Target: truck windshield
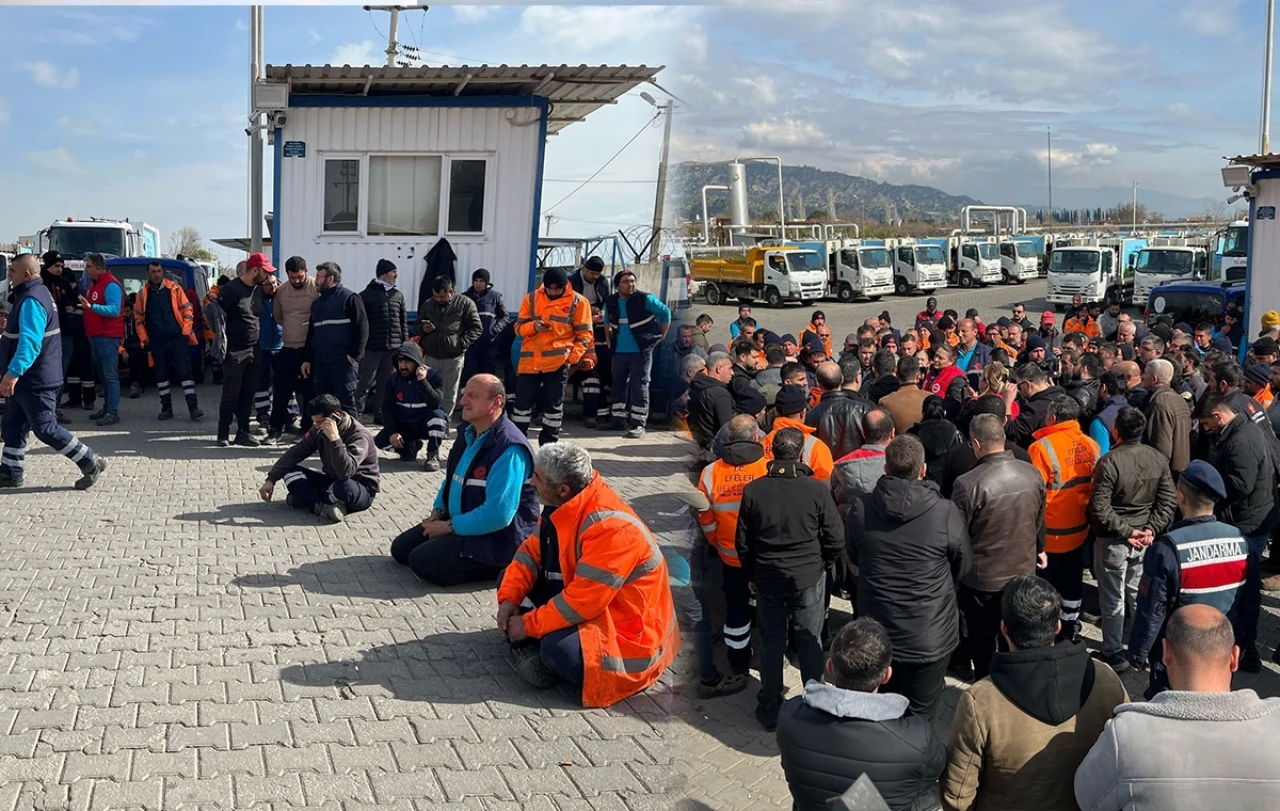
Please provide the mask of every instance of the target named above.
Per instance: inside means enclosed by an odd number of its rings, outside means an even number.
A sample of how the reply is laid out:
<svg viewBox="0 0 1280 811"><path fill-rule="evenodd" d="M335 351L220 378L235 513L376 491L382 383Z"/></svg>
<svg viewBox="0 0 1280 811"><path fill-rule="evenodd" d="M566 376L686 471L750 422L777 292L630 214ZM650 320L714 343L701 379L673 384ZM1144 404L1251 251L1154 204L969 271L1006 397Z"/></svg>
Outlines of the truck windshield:
<svg viewBox="0 0 1280 811"><path fill-rule="evenodd" d="M1016 252L1018 257L1023 258L1034 258L1038 255L1034 244L1027 242L1017 242L1016 245Z"/></svg>
<svg viewBox="0 0 1280 811"><path fill-rule="evenodd" d="M817 253L809 251L801 251L799 252L790 252L786 254L789 269L794 272L811 271L823 271L824 268L822 260Z"/></svg>
<svg viewBox="0 0 1280 811"><path fill-rule="evenodd" d="M1168 316L1176 322L1195 324L1202 322L1213 324L1220 322L1224 309L1224 300L1222 295L1214 293L1187 291L1166 291L1157 287L1152 293L1149 301L1148 318L1153 321L1161 317Z"/></svg>
<svg viewBox="0 0 1280 811"><path fill-rule="evenodd" d="M1240 257L1247 256L1249 226L1234 226L1227 229L1222 245L1221 255L1226 256L1236 256Z"/></svg>
<svg viewBox="0 0 1280 811"><path fill-rule="evenodd" d="M866 249L859 251L859 255L862 267L870 269L881 269L890 267L891 263L890 253L887 249L881 248L874 249Z"/></svg>
<svg viewBox="0 0 1280 811"><path fill-rule="evenodd" d="M1139 252L1135 269L1139 272L1184 275L1191 273L1193 269L1192 253L1184 251L1162 250L1144 250Z"/></svg>
<svg viewBox="0 0 1280 811"><path fill-rule="evenodd" d="M915 247L915 257L917 264L941 265L945 263L945 258L941 247L934 245Z"/></svg>
<svg viewBox="0 0 1280 811"><path fill-rule="evenodd" d="M1068 273L1092 273L1098 271L1099 251L1083 250L1060 249L1053 252L1049 265L1049 272Z"/></svg>
<svg viewBox="0 0 1280 811"><path fill-rule="evenodd" d="M55 225L49 231L49 249L57 252L70 259L83 259L86 254L93 253L115 256L126 256L125 233L121 228L97 227L76 227Z"/></svg>
<svg viewBox="0 0 1280 811"><path fill-rule="evenodd" d="M994 243L980 243L979 248L981 258L985 260L999 260L999 251L998 246Z"/></svg>

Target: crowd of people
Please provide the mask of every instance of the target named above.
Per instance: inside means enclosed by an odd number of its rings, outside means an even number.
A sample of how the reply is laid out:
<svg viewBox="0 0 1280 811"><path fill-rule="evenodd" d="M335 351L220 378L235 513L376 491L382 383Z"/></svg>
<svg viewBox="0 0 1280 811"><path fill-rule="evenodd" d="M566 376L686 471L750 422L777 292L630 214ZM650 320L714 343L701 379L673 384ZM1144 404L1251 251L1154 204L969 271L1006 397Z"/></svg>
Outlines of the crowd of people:
<svg viewBox="0 0 1280 811"><path fill-rule="evenodd" d="M930 299L910 327L896 328L887 312L870 318L837 347L821 310L798 336L765 330L743 305L726 343L712 343L713 318L697 316L692 351L681 364L683 419L695 446L699 522L721 565L728 674L700 653L699 696L713 698L746 688L753 626L761 641L756 718L776 731L797 809L818 809L867 772L894 808L1245 808L1280 801L1270 718L1280 702L1243 691L1222 697L1188 698L1186 691L1228 692L1232 671L1261 671L1258 628L1262 592L1280 590L1280 549L1271 539L1280 525L1279 353L1274 312L1250 344L1234 312L1220 323L1138 323L1116 305L1076 302L1062 321L1049 311L1033 322L1024 305L987 325L973 308L961 316ZM1174 789L1143 784L1167 771L1156 752L1131 761L1134 719L1147 718L1179 739L1235 706L1245 707L1233 746L1267 750L1252 760L1213 756L1177 771L1175 784L1213 777L1181 800ZM932 738L946 673L975 684L963 695L946 746ZM1094 575L1102 645L1090 655L1081 637L1087 569ZM806 692L784 703L780 674L790 638ZM1131 704L1117 674L1145 670L1149 704ZM848 596L857 620L839 630L828 621L832 595ZM710 645L711 634L693 633L694 644Z"/></svg>

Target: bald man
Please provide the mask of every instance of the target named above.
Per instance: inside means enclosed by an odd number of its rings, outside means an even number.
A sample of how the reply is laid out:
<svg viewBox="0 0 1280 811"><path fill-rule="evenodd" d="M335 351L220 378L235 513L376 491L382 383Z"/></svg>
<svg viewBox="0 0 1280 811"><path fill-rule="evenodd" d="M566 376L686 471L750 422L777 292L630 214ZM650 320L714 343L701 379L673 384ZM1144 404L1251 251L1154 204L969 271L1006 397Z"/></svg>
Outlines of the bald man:
<svg viewBox="0 0 1280 811"><path fill-rule="evenodd" d="M1150 390L1143 386L1143 376L1141 368L1136 361L1126 360L1120 362L1116 367L1121 375L1127 380L1129 388L1126 393L1126 398L1131 406L1145 412L1150 396Z"/></svg>
<svg viewBox="0 0 1280 811"><path fill-rule="evenodd" d="M1158 694L1150 702L1121 705L1075 773L1074 788L1078 806L1091 811L1124 811L1128 809L1161 809L1165 811L1191 811L1195 809L1263 809L1280 807L1280 699L1260 699L1252 688L1231 692L1232 675L1239 666L1240 649L1236 646L1231 622L1221 611L1207 604L1192 604L1175 610L1167 625L1162 657L1172 689Z"/></svg>
<svg viewBox="0 0 1280 811"><path fill-rule="evenodd" d="M823 394L818 403L805 416L805 424L818 430L816 435L831 451L834 459L852 452L863 444L861 425L862 417L873 407L873 403L847 387L852 383L838 363L828 361L819 364L814 372ZM851 372L856 375L856 371L851 364L846 364Z"/></svg>

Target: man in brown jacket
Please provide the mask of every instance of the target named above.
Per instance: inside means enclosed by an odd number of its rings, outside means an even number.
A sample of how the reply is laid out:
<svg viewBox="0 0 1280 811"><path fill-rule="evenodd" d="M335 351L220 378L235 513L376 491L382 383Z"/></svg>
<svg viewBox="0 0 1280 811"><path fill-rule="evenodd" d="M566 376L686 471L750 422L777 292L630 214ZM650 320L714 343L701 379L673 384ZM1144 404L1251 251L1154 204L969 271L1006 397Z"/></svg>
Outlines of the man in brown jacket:
<svg viewBox="0 0 1280 811"><path fill-rule="evenodd" d="M922 410L924 400L930 395L920 387L921 371L918 359L907 354L898 361L896 373L900 383L898 390L881 398L878 404L891 414L898 434L904 434L913 426L923 420Z"/></svg>
<svg viewBox="0 0 1280 811"><path fill-rule="evenodd" d="M947 766L942 778L942 806L949 811L1006 811L1010 809L1033 809L1037 811L1077 811L1073 784L1075 772L1119 704L1129 701L1119 677L1106 665L1091 659L1082 641L1054 643L1058 632L1061 598L1047 581L1028 574L1011 579L1003 594L1001 631L1011 651L993 656L991 676L981 680L960 697L950 735Z"/></svg>
<svg viewBox="0 0 1280 811"><path fill-rule="evenodd" d="M1191 414L1186 402L1170 386L1173 375L1173 366L1167 359L1159 358L1151 361L1144 371L1142 381L1145 387L1150 393L1146 408L1147 425L1144 439L1145 443L1160 452L1168 461L1171 473L1177 477L1190 461Z"/></svg>

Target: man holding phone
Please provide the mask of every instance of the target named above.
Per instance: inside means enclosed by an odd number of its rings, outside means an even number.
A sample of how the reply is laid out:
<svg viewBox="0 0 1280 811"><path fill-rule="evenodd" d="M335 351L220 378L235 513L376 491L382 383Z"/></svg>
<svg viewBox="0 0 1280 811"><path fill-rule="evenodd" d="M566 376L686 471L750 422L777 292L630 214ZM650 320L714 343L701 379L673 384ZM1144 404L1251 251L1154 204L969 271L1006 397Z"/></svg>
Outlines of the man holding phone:
<svg viewBox="0 0 1280 811"><path fill-rule="evenodd" d="M516 323L516 331L521 341L512 421L524 432L528 433L536 405L542 413L542 428L539 441L543 446L558 441L563 418L563 396L570 369L581 362L586 369L595 367L592 356L583 357L594 344L593 320L588 299L569 288L567 272L559 268L548 268L544 274L542 286L524 297Z"/></svg>

